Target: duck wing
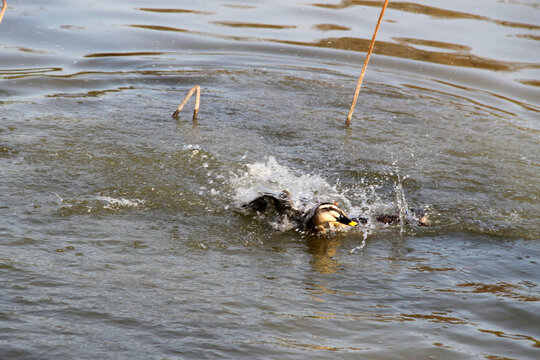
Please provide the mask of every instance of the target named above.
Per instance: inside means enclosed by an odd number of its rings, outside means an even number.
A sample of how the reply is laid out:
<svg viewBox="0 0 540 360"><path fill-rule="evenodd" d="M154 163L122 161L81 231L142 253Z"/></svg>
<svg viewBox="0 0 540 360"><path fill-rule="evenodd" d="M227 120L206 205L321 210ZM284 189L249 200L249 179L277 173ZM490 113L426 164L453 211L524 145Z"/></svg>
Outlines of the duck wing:
<svg viewBox="0 0 540 360"><path fill-rule="evenodd" d="M410 208L406 215L405 219L408 222L412 220L416 221L418 226L429 226L429 211L426 209ZM376 220L382 223L390 225L400 223L400 214L381 214L376 217Z"/></svg>
<svg viewBox="0 0 540 360"><path fill-rule="evenodd" d="M286 215L290 215L294 213L299 210L294 207L290 192L287 189L277 194L273 193L266 193L260 196L249 202L242 205L243 208L258 212L264 212L273 207L277 213Z"/></svg>

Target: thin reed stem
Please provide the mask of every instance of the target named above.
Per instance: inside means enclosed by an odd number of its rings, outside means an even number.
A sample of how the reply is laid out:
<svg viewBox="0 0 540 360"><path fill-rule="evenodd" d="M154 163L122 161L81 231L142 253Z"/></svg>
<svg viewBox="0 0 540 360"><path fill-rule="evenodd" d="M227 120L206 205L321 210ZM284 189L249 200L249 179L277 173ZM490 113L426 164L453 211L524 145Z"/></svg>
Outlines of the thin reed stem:
<svg viewBox="0 0 540 360"><path fill-rule="evenodd" d="M200 86L198 85L194 85L189 91L183 100L179 105L175 111L172 116L177 117L190 98L193 94L195 91L196 93L196 97L193 116L193 121L196 121L198 113L200 102Z"/></svg>
<svg viewBox="0 0 540 360"><path fill-rule="evenodd" d="M371 42L367 53L365 59L364 64L359 77L358 80L355 92L353 99L346 121L346 126L349 126L356 104L367 66L372 52L374 47L376 37L384 14L386 8L390 0L385 0L383 5L381 11Z"/></svg>
<svg viewBox="0 0 540 360"><path fill-rule="evenodd" d="M0 24L2 20L7 8L7 5L6 0L2 0L3 4L2 11L1 9L0 16Z"/></svg>

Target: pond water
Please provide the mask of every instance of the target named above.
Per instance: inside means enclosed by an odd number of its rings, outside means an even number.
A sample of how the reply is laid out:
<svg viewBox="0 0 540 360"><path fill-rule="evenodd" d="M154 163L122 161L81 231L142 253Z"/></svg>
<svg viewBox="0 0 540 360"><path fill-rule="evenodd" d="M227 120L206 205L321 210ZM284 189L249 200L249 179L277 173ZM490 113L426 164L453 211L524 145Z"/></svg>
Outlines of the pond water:
<svg viewBox="0 0 540 360"><path fill-rule="evenodd" d="M254 358L321 359L539 359L540 355L540 3L532 1L441 1L389 2L350 127L344 125L356 83L382 2L357 0L63 1L10 0L0 31L0 352L5 359L250 359ZM322 237L280 228L263 216L245 215L239 205L263 192L290 189L297 200L336 201L350 214L368 215L399 210L400 204L431 209L431 226L362 227ZM187 91L198 83L202 90L198 121L191 122L192 100L176 120L170 116Z"/></svg>

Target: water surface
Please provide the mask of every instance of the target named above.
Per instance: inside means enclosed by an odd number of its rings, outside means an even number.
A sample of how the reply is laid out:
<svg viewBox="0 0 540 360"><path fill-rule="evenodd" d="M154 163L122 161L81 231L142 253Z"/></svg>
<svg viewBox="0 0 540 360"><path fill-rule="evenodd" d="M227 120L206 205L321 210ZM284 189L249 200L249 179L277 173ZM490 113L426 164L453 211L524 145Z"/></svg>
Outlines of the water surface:
<svg viewBox="0 0 540 360"><path fill-rule="evenodd" d="M343 125L381 3L369 1L62 1L51 3L11 0L0 30L0 351L9 359L333 358L534 359L540 355L539 307L540 171L540 5L526 1L442 1L390 2L378 38L350 128ZM384 211L398 211L401 204L432 209L432 227L368 227L320 238L280 228L266 218L243 214L238 205L264 191L286 189L311 201L336 201L351 214L371 215ZM181 98L196 83L203 89L198 122L191 122L191 102L177 120L170 117Z"/></svg>

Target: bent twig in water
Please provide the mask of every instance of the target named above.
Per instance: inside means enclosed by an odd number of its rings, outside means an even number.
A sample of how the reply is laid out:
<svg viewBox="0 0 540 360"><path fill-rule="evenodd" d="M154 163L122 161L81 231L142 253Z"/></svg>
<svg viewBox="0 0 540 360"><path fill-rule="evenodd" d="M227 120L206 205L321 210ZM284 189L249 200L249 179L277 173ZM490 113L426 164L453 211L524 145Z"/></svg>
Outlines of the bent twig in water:
<svg viewBox="0 0 540 360"><path fill-rule="evenodd" d="M1 9L0 16L0 24L2 20L7 8L7 5L6 0L2 0L3 4L2 11Z"/></svg>
<svg viewBox="0 0 540 360"><path fill-rule="evenodd" d="M177 117L189 99L193 94L196 90L196 97L193 116L193 121L196 121L199 108L200 100L200 85L196 85L192 87L183 100L179 105L175 111L172 116Z"/></svg>
<svg viewBox="0 0 540 360"><path fill-rule="evenodd" d="M364 75L368 65L369 59L374 47L376 37L386 8L388 4L389 0L386 0L383 5L381 11L371 42L367 53L365 59L364 64L359 77L358 80L355 92L353 99L346 121L346 126L349 126L354 110L358 97L363 80Z"/></svg>

